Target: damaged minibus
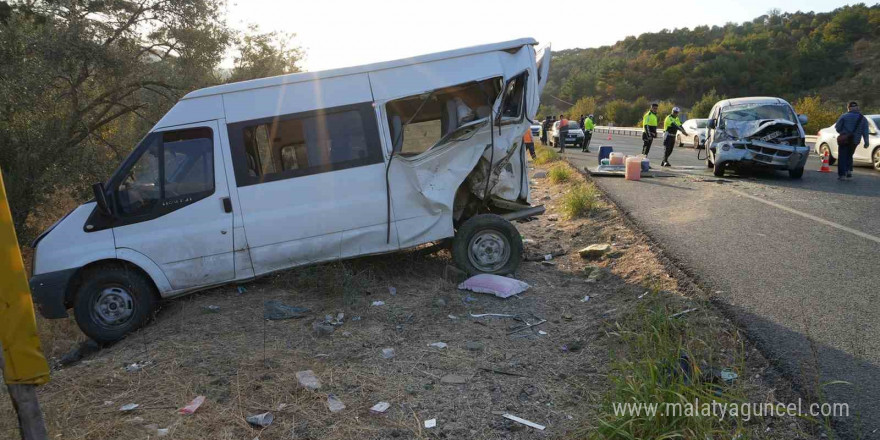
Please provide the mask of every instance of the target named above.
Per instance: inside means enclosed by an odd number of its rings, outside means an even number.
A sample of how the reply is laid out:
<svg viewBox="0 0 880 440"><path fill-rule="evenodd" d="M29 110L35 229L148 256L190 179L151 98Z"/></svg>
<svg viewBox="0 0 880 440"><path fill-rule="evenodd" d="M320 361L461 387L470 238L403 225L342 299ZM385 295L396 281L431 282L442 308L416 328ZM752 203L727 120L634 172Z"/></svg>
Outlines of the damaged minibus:
<svg viewBox="0 0 880 440"><path fill-rule="evenodd" d="M543 213L543 206L531 207L523 135L534 119L549 71L550 47L538 50L535 39L526 38L362 66L265 78L196 90L186 95L156 124L108 180L94 185L94 199L75 209L34 240L32 293L43 317L65 318L70 307L82 332L99 342L112 342L144 324L154 312L158 301L214 286L251 279L291 267L411 248L430 243L449 243L456 264L469 273L511 273L519 266L523 241L511 221Z"/></svg>

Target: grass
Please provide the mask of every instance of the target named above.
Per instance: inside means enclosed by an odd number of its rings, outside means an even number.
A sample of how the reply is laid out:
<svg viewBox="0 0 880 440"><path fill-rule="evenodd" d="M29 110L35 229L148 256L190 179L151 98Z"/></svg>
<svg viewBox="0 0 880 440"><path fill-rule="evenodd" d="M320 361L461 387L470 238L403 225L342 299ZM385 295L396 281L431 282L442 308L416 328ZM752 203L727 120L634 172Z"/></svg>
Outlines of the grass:
<svg viewBox="0 0 880 440"><path fill-rule="evenodd" d="M670 405L693 403L697 400L702 403L734 404L747 401L740 381L724 386L708 382L706 371L709 366L733 368L741 373L745 368L742 346L734 335L734 353L720 354L716 336L720 330L716 328L706 328L704 324L690 325L685 317L673 318L675 310L664 304L660 294L655 292L610 334L620 340L622 346L610 376L612 388L603 405L602 414L595 428L581 435L593 439L605 439L730 438L731 433L743 433L740 419L732 417L721 419L716 415L703 414L691 415L666 413L665 408ZM659 403L655 414L615 411L615 404Z"/></svg>
<svg viewBox="0 0 880 440"><path fill-rule="evenodd" d="M549 179L552 183L557 184L564 183L570 181L572 176L572 171L567 165L563 163L559 163L550 168L547 174Z"/></svg>
<svg viewBox="0 0 880 440"><path fill-rule="evenodd" d="M599 199L599 193L593 184L582 183L573 186L562 198L559 209L562 215L568 219L583 217L587 216L591 211L597 207Z"/></svg>
<svg viewBox="0 0 880 440"><path fill-rule="evenodd" d="M540 145L536 145L536 158L533 162L537 165L542 165L558 161L560 160L560 157L556 151L546 146Z"/></svg>

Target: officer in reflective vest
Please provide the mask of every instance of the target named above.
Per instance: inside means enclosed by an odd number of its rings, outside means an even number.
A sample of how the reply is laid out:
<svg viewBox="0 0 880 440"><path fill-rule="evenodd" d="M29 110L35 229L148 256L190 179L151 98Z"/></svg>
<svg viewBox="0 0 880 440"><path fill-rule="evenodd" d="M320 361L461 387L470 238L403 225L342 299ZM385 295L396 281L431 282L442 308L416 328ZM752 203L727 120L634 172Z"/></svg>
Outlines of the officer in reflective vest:
<svg viewBox="0 0 880 440"><path fill-rule="evenodd" d="M687 136L689 134L682 128L682 123L679 117L680 110L678 107L674 107L671 114L666 117L664 123L664 129L665 133L663 141L665 149L663 161L661 162L661 166L667 167L671 166L668 159L674 149L677 131L681 131L683 135Z"/></svg>
<svg viewBox="0 0 880 440"><path fill-rule="evenodd" d="M582 152L590 152L589 147L590 142L595 126L593 119L593 115L591 113L584 121L583 127L584 133L584 139L582 147Z"/></svg>
<svg viewBox="0 0 880 440"><path fill-rule="evenodd" d="M643 127L644 131L642 136L643 140L643 155L648 156L653 139L657 137L657 131L658 119L657 117L658 103L652 103L649 111L644 114L643 119Z"/></svg>

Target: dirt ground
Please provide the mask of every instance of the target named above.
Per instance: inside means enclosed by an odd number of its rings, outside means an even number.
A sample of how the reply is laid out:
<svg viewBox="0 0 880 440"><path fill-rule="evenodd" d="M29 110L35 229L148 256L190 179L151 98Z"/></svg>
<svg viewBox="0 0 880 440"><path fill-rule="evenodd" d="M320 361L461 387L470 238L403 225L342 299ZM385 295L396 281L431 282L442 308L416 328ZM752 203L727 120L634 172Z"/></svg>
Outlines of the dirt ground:
<svg viewBox="0 0 880 440"><path fill-rule="evenodd" d="M38 390L52 439L141 439L158 437L158 429L168 429L167 439L358 439L415 438L527 439L563 437L593 424L608 386L610 351L616 342L606 333L622 313L639 301L647 286L674 293L680 288L642 237L630 230L613 207L605 202L586 219L564 220L555 209L567 185L552 185L545 179L533 179L533 202L547 205L547 213L533 221L516 223L525 241L526 259L515 276L532 287L517 297L505 299L461 290L443 275L452 258L447 250L428 255L415 251L297 269L240 286L218 288L165 303L153 323L140 332L73 365L52 372L52 381ZM264 300L274 300L311 310L305 318L276 321L263 320ZM0 395L0 438L17 436L8 397ZM615 252L600 261L586 261L575 251L593 243L612 243ZM294 373L311 369L323 384L316 392L299 387ZM246 416L268 411L274 415L274 422L263 430L249 426ZM318 334L312 324L341 313L345 316L330 334ZM199 394L208 399L194 415L182 416L175 412ZM501 411L547 426L542 432L501 418ZM530 329L516 331L524 322L508 317L471 317L483 313L511 314L528 323L547 321ZM767 364L757 355L750 357L747 377L762 373ZM326 403L331 393L346 405L344 410L332 414ZM597 281L586 278L585 266L599 265L605 276ZM391 404L383 415L370 414L369 408L381 400ZM688 308L688 300L670 293L670 307ZM120 405L136 402L141 407L131 412L119 412ZM757 380L755 393L773 392ZM136 362L146 366L131 373L125 367ZM382 358L385 347L395 349L393 358ZM427 419L436 419L436 428L424 428ZM447 348L429 347L429 343L446 342ZM463 383L446 384L450 374ZM711 315L705 318L720 322L724 319Z"/></svg>

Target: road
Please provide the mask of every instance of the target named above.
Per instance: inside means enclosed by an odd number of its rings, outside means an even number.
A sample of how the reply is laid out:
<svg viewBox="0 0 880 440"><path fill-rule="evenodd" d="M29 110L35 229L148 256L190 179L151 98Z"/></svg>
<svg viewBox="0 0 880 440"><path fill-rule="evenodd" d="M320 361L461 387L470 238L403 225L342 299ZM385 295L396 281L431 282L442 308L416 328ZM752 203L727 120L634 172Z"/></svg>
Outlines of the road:
<svg viewBox="0 0 880 440"><path fill-rule="evenodd" d="M845 380L853 385L827 385L823 390L828 401L849 403L851 417L836 421L835 429L845 437L880 438L880 261L880 174L869 167L856 167L853 181L838 181L835 166L830 173L819 173L820 160L811 156L802 180L791 180L785 172L729 172L720 184L690 147L677 147L670 160L674 166L655 178L632 181L611 177L593 177L594 181L689 274L744 328L758 347L805 390L816 390L816 370L822 381ZM642 151L640 137L615 135L609 142L606 134L595 134L591 154L569 149L565 158L579 168L597 166L596 152L600 145L612 145L617 152L636 155ZM649 155L654 168L659 170L663 147L657 138Z"/></svg>

